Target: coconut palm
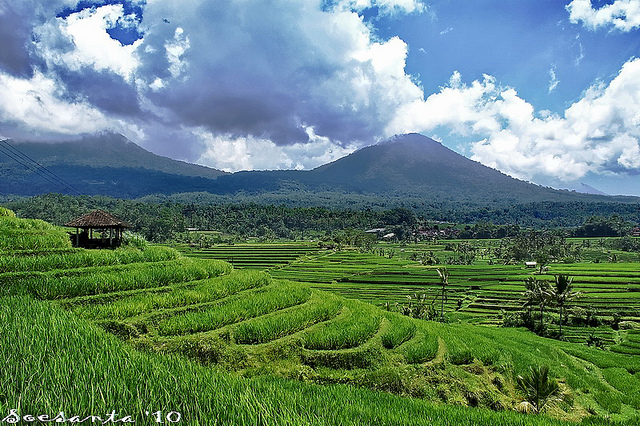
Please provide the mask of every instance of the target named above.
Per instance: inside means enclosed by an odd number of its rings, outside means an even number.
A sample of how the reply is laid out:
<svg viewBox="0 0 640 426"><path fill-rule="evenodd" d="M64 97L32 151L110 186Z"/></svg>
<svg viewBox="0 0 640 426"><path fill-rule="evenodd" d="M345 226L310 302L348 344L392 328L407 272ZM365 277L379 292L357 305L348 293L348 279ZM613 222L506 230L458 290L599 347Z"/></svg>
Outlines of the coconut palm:
<svg viewBox="0 0 640 426"><path fill-rule="evenodd" d="M446 268L437 268L437 270L440 280L442 290L441 299L441 321L444 322L444 304L446 296L445 292L448 285L449 273Z"/></svg>
<svg viewBox="0 0 640 426"><path fill-rule="evenodd" d="M540 332L542 332L544 328L544 308L550 303L551 299L550 284L546 281L537 279L533 277L528 277L525 281L525 287L526 291L523 294L526 300L524 306L538 306L540 310Z"/></svg>
<svg viewBox="0 0 640 426"><path fill-rule="evenodd" d="M566 303L574 299L580 295L580 293L572 291L572 282L573 278L563 274L555 275L554 285L550 287L550 292L554 305L560 308L560 336L562 333L563 314Z"/></svg>
<svg viewBox="0 0 640 426"><path fill-rule="evenodd" d="M518 408L522 411L532 411L535 413L539 413L552 403L561 399L561 391L557 380L549 378L549 366L531 366L529 373L525 376L517 376L516 383L518 389L523 395L524 399Z"/></svg>

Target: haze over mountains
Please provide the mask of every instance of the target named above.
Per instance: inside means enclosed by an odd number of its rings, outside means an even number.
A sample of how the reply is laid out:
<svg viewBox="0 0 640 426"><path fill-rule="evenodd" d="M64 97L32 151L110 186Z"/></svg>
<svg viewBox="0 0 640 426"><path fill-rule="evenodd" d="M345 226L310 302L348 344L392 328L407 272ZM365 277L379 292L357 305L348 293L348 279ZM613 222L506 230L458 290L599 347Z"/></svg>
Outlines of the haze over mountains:
<svg viewBox="0 0 640 426"><path fill-rule="evenodd" d="M111 196L121 198L137 198L152 194L172 194L188 192L205 192L230 196L237 194L279 194L284 196L301 197L305 193L332 193L336 196L365 195L383 199L403 197L430 202L459 202L492 205L545 201L632 201L631 197L604 197L550 189L512 178L498 171L466 158L427 137L417 134L399 135L378 144L364 148L333 162L309 171L259 171L228 173L155 155L129 141L121 135L103 134L71 142L51 143L0 143L0 195L32 195L53 192Z"/></svg>

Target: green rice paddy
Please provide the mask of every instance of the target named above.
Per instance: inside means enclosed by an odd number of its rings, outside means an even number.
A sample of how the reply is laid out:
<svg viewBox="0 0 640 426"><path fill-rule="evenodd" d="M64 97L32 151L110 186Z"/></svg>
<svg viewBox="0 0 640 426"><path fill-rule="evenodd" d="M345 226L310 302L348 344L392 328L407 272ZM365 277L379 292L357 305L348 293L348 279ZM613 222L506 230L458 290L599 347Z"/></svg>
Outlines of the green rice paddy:
<svg viewBox="0 0 640 426"><path fill-rule="evenodd" d="M5 243L0 284L0 413L16 408L22 413L70 413L86 415L118 410L136 417L142 424L154 424L145 413L159 410L179 412L187 424L222 424L541 425L563 424L554 418L600 424L612 421L630 425L639 420L637 390L640 358L621 349L607 352L572 343L541 338L522 330L416 320L374 306L386 301L403 300L409 290L436 296L440 283L434 268L421 266L400 256L390 258L365 253L328 251L293 243L286 262L269 247L273 260L253 254L258 261L242 265L247 269L269 264L269 272L237 270L224 260L185 258L168 248L89 252L56 245L49 255L36 238L31 246ZM473 267L452 266L446 309L453 318L481 318L486 324L503 304L517 306L519 279L532 273L519 266L482 265ZM548 364L568 397L541 417L514 413L519 396L514 387L515 376L538 364ZM599 270L611 275L611 281L582 281L578 290L595 288L593 300L619 302L620 297L598 298L604 287L607 294L621 293L615 272L624 270L625 279L637 278L631 267ZM630 351L640 345L640 335L630 329L619 335L618 346ZM14 219L5 229L0 225L0 240L21 227ZM57 229L42 229L44 238L60 238ZM491 287L508 284L510 291Z"/></svg>

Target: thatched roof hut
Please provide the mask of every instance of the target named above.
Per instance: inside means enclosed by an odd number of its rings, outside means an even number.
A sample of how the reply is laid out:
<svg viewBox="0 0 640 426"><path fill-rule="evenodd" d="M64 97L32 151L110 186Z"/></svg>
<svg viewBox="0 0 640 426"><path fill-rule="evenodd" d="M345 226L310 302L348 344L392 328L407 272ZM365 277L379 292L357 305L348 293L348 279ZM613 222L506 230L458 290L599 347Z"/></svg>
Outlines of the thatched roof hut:
<svg viewBox="0 0 640 426"><path fill-rule="evenodd" d="M102 210L96 210L70 221L63 226L76 227L75 246L89 248L118 247L121 243L124 229L130 227L130 225L109 213ZM93 238L94 229L100 233L100 238Z"/></svg>

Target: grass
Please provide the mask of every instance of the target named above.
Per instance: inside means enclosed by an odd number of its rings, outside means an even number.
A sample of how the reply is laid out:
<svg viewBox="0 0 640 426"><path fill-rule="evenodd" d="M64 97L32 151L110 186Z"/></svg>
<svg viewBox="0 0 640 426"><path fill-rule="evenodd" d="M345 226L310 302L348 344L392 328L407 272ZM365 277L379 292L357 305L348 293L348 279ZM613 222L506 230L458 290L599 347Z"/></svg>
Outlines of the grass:
<svg viewBox="0 0 640 426"><path fill-rule="evenodd" d="M159 322L157 327L160 335L165 336L188 334L212 330L247 319L303 303L309 299L311 292L309 288L296 283L278 283L232 296L213 305L208 305L204 309L175 315Z"/></svg>
<svg viewBox="0 0 640 426"><path fill-rule="evenodd" d="M383 316L381 311L368 305L349 301L345 301L342 311L332 322L320 324L306 332L302 335L303 347L315 350L331 350L344 349L356 347L367 341L372 335L378 331Z"/></svg>
<svg viewBox="0 0 640 426"><path fill-rule="evenodd" d="M554 426L566 424L544 417L430 404L426 402L342 385L320 386L267 377L254 379L244 379L201 366L180 357L142 353L54 305L24 297L0 298L0 390L0 412L7 413L10 408L19 408L21 414L56 414L60 411L81 416L107 413L115 408L119 413L131 415L138 424L157 424L144 411L180 412L184 423L192 425L357 425L362 424L393 425L469 425L490 424L499 426L516 425Z"/></svg>
<svg viewBox="0 0 640 426"><path fill-rule="evenodd" d="M343 305L342 299L330 293L314 291L310 299L304 304L295 306L289 309L243 322L232 328L232 336L236 343L243 344L263 344L287 336L307 328L314 324L332 319Z"/></svg>
<svg viewBox="0 0 640 426"><path fill-rule="evenodd" d="M57 299L131 289L164 285L181 282L199 280L229 272L232 267L223 261L187 259L178 259L170 261L138 264L119 265L107 267L98 267L67 270L58 270L50 272L13 272L0 274L3 285L1 292L5 294L17 294L23 292L31 293L42 299Z"/></svg>
<svg viewBox="0 0 640 426"><path fill-rule="evenodd" d="M157 246L150 246L143 251L131 248L121 248L114 250L83 250L59 253L46 252L29 256L21 254L15 255L7 255L0 257L0 273L7 272L34 271L48 271L56 269L66 269L125 264L141 262L154 262L174 260L181 256L178 252L169 248Z"/></svg>
<svg viewBox="0 0 640 426"><path fill-rule="evenodd" d="M387 349L393 349L410 339L415 335L416 329L416 324L408 318L396 315L388 315L384 318L390 323L390 327L386 331L381 334L382 345Z"/></svg>
<svg viewBox="0 0 640 426"><path fill-rule="evenodd" d="M530 365L546 363L572 398L549 414L578 421L590 412L622 422L637 421L637 399L622 394L636 390L640 365L637 357L592 349L584 346L544 339L525 331L413 320L356 300L350 300L255 271L234 271L225 262L177 259L90 266L86 258L73 268L44 272L19 271L2 273L4 294L23 293L0 298L0 411L18 406L22 412L72 412L79 415L117 409L149 424L144 411L178 411L189 424L435 424L550 425L562 423L543 416L524 416L508 411L469 410L340 385L345 383L452 404L511 409L517 401L513 377L526 372ZM432 268L418 267L404 259L380 259L380 271L370 255L358 253L321 253L317 259L300 261L273 271L287 272L297 264L302 272L329 277L351 277L360 284L375 276L375 286L399 284L430 288ZM468 270L452 268L451 294L466 294L470 282L481 287L518 268L508 267ZM19 255L37 264L48 256L40 249ZM640 339L640 333L626 332L628 347ZM98 325L128 339L132 346L104 332ZM81 259L83 252L56 252ZM306 383L292 382L282 378L295 378ZM260 377L245 380L238 375ZM603 423L597 417L590 424ZM206 364L199 366L189 357ZM222 372L228 368L238 374Z"/></svg>
<svg viewBox="0 0 640 426"><path fill-rule="evenodd" d="M121 320L157 310L176 308L189 305L211 302L231 295L241 291L269 285L272 281L268 275L262 272L254 271L240 271L233 274L193 282L191 286L184 288L178 287L164 288L158 293L145 292L137 293L114 300L107 300L103 297L89 299L85 298L64 301L65 306L71 307L78 316L95 320L105 320L110 319Z"/></svg>

